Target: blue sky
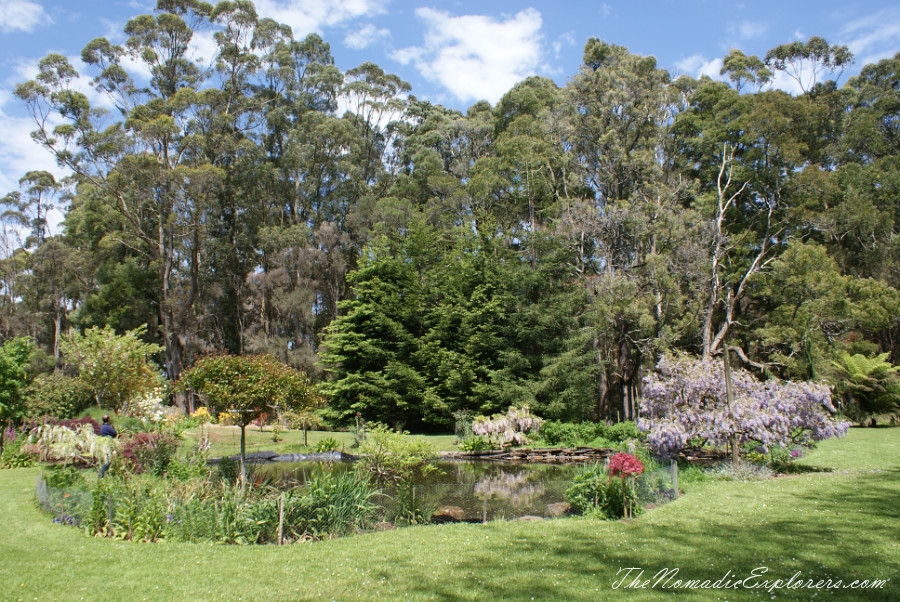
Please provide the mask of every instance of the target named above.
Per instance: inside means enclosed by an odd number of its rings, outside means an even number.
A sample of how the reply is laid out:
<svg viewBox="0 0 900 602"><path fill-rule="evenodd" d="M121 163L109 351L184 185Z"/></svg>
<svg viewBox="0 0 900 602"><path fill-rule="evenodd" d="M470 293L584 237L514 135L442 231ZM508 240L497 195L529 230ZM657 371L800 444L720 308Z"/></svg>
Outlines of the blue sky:
<svg viewBox="0 0 900 602"><path fill-rule="evenodd" d="M330 44L339 69L346 70L369 60L409 82L415 96L463 110L482 98L494 103L519 80L534 74L550 77L562 85L578 70L585 41L592 36L627 47L633 53L656 56L659 65L675 74L718 76L722 58L731 47L759 56L779 44L819 34L831 43L847 44L854 53L858 63L842 78L843 82L862 65L900 53L900 4L886 0L846 1L823 0L803 1L634 0L630 1L503 0L257 0L259 14L289 24L298 38L317 31ZM77 68L80 50L95 37L107 37L118 44L124 41L122 29L129 18L153 11L154 0L0 0L0 195L17 188L17 179L30 169L47 169L61 174L46 153L33 144L27 134L33 128L12 91L15 84L33 77L38 60L53 51L69 56ZM212 44L209 30L197 39L196 56L206 56ZM791 90L791 83L784 79L775 85Z"/></svg>

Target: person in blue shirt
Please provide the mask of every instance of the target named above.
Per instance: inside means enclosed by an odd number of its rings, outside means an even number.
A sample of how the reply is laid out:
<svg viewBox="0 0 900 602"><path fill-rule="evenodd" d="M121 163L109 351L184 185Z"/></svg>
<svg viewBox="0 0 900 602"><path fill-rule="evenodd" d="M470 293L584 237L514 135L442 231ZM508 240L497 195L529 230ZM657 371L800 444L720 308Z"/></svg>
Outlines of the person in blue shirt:
<svg viewBox="0 0 900 602"><path fill-rule="evenodd" d="M102 424L100 428L100 435L110 437L116 438L118 434L115 428L110 424L110 415L103 415L102 418Z"/></svg>
<svg viewBox="0 0 900 602"><path fill-rule="evenodd" d="M109 415L104 415L102 418L102 424L100 428L100 436L115 438L118 436L117 430L111 425ZM101 467L99 477L102 478L110 467L110 462L106 462Z"/></svg>

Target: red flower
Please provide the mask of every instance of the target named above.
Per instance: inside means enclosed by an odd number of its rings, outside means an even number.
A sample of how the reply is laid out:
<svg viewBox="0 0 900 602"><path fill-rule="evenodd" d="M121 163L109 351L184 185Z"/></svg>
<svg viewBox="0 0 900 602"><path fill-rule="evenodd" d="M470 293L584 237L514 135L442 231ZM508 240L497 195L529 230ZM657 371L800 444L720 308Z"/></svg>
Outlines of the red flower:
<svg viewBox="0 0 900 602"><path fill-rule="evenodd" d="M623 478L640 475L644 472L644 467L641 461L636 457L627 453L621 452L616 454L610 459L609 466L609 472L610 476L616 476Z"/></svg>

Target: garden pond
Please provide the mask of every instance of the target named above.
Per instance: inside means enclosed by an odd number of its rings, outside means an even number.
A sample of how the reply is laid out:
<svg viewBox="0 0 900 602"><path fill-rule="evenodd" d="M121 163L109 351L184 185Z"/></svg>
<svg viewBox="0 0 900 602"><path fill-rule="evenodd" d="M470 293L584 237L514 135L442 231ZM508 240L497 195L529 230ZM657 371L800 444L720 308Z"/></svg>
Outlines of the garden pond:
<svg viewBox="0 0 900 602"><path fill-rule="evenodd" d="M554 518L570 513L565 493L582 466L574 464L524 463L516 462L465 460L453 459L433 462L437 469L421 477L411 486L415 505L424 517L431 516L431 522L484 522L492 520L509 520L527 517ZM317 470L346 471L353 470L354 462L335 458L290 462L280 461L255 464L251 469L253 480L283 487L305 483ZM392 500L387 494L378 503L389 506ZM666 483L658 483L653 488L665 488Z"/></svg>

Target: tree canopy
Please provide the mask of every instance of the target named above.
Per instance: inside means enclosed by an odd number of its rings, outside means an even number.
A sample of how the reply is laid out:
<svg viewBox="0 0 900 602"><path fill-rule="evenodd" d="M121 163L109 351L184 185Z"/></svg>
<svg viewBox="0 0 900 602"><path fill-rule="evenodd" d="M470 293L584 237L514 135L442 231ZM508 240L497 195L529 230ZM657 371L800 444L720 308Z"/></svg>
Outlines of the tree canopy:
<svg viewBox="0 0 900 602"><path fill-rule="evenodd" d="M146 345L158 345L160 370L173 381L208 354L270 355L308 375L329 401L333 420L363 417L414 430L447 429L456 410L490 414L525 404L548 419L636 419L645 376L669 350L713 358L732 346L745 369L785 379L839 379L829 367L844 353L873 357L900 352L900 229L897 78L900 55L864 66L842 86L838 78L854 61L848 49L817 37L774 48L762 58L733 49L723 62L723 81L674 76L650 58L595 37L585 43L582 67L562 84L532 76L514 85L494 107L482 100L463 113L416 97L409 84L370 61L343 72L336 67L328 43L316 34L297 40L286 25L258 17L252 2L167 2L125 24L121 46L106 39L87 40L82 56L87 76L104 101L96 104L75 84L80 75L66 57L53 53L40 61L37 76L15 90L35 118L34 139L73 174L61 182L33 169L0 202L0 338L30 337L49 354L66 356L66 332L131 332ZM214 32L215 52L205 64L188 50L201 29ZM51 205L66 209L61 235L48 236L45 222ZM797 78L801 92L792 95L772 87L776 72ZM97 392L100 403L119 405L126 401L119 393Z"/></svg>

